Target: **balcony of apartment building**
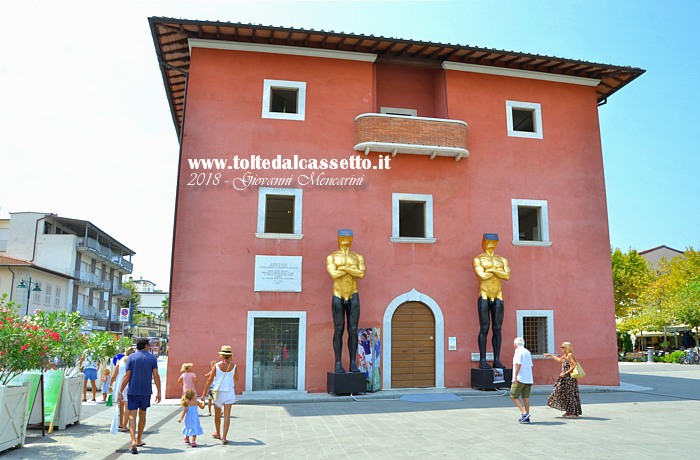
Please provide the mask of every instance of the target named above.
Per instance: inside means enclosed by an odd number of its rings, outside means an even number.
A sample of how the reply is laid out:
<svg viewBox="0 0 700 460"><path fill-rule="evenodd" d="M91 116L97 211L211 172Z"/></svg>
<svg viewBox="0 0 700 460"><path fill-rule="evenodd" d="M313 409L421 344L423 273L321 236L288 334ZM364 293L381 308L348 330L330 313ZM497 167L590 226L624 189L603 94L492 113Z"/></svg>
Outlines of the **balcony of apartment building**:
<svg viewBox="0 0 700 460"><path fill-rule="evenodd" d="M111 287L111 292L113 296L123 298L130 298L132 294L131 290L128 289L117 283L113 283Z"/></svg>
<svg viewBox="0 0 700 460"><path fill-rule="evenodd" d="M407 154L424 155L432 159L438 156L454 157L457 161L469 155L467 147L467 123L459 120L443 119L428 117L409 116L386 113L366 113L355 117L355 150L362 151L366 154L370 152L388 153L394 156L398 154Z"/></svg>
<svg viewBox="0 0 700 460"><path fill-rule="evenodd" d="M87 237L80 237L77 242L77 249L79 252L89 254L106 263L113 268L120 269L128 273L133 273L133 264L127 260L120 254L101 244L95 239Z"/></svg>
<svg viewBox="0 0 700 460"><path fill-rule="evenodd" d="M83 270L76 270L74 273L74 281L76 284L98 290L107 291L111 290L111 282L108 280L103 280L99 274L87 272Z"/></svg>
<svg viewBox="0 0 700 460"><path fill-rule="evenodd" d="M73 310L78 312L83 318L91 319L95 319L97 314L97 308L86 304L83 301L79 300L73 307Z"/></svg>

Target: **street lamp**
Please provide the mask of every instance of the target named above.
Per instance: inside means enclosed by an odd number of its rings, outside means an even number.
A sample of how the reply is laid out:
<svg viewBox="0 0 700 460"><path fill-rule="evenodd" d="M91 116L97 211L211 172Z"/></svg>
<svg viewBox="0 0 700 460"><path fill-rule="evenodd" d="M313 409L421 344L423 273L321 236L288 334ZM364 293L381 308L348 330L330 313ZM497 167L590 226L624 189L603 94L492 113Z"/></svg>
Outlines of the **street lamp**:
<svg viewBox="0 0 700 460"><path fill-rule="evenodd" d="M40 283L38 282L33 282L31 276L30 276L28 281L25 281L23 278L17 286L18 289L27 289L26 317L29 315L29 308L31 293L34 292L41 292ZM32 288L32 284L35 286Z"/></svg>

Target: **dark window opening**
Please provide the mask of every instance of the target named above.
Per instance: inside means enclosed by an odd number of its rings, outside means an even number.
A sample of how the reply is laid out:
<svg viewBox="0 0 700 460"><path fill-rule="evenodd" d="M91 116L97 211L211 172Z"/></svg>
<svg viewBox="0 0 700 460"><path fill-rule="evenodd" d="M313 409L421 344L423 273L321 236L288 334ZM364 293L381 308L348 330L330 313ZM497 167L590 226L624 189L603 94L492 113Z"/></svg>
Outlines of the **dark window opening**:
<svg viewBox="0 0 700 460"><path fill-rule="evenodd" d="M266 195L265 226L265 233L277 233L294 234L294 211L295 197L291 195Z"/></svg>
<svg viewBox="0 0 700 460"><path fill-rule="evenodd" d="M408 237L425 238L425 203L421 202L399 201L399 237Z"/></svg>
<svg viewBox="0 0 700 460"><path fill-rule="evenodd" d="M270 112L283 113L290 113L294 114L298 113L298 91L295 89L287 89L271 88L270 108Z"/></svg>
<svg viewBox="0 0 700 460"><path fill-rule="evenodd" d="M534 133L535 132L534 114L534 110L521 109L513 108L512 111L513 131L517 131Z"/></svg>
<svg viewBox="0 0 700 460"><path fill-rule="evenodd" d="M548 336L547 317L523 317L523 338L525 341L525 347L533 354L542 354L548 351L547 334Z"/></svg>
<svg viewBox="0 0 700 460"><path fill-rule="evenodd" d="M540 208L536 207L518 207L518 228L519 232L518 239L520 241L541 241L540 226Z"/></svg>

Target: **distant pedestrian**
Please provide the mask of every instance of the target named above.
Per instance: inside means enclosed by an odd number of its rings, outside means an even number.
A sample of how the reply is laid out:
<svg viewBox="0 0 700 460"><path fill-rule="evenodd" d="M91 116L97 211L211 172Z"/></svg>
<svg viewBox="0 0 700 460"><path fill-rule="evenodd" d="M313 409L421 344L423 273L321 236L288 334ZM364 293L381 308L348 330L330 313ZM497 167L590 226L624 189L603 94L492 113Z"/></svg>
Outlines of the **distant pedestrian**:
<svg viewBox="0 0 700 460"><path fill-rule="evenodd" d="M553 390L547 402L548 406L565 412L564 418L577 418L582 414L579 390L577 380L571 377L571 374L576 367L576 360L573 353L573 348L571 342L563 342L561 346L562 352L562 357L544 352L544 357L549 357L562 363L562 370L557 380L554 385Z"/></svg>
<svg viewBox="0 0 700 460"><path fill-rule="evenodd" d="M142 438L146 422L146 412L150 404L152 392L152 381L155 381L156 389L156 404L161 402L161 381L158 373L157 360L147 349L150 340L145 338L137 340L137 352L131 355L126 362L126 370L118 397L121 402L123 392L128 385L128 398L127 405L129 416L129 427L131 439L131 454L138 454L138 447L145 445ZM138 429L135 425L138 414Z"/></svg>
<svg viewBox="0 0 700 460"><path fill-rule="evenodd" d="M178 379L178 383L182 384L182 395L184 396L188 389L193 389L196 395L197 378L196 374L192 372L193 364L191 363L184 363L181 367L181 372L183 372Z"/></svg>
<svg viewBox="0 0 700 460"><path fill-rule="evenodd" d="M530 424L530 403L529 399L531 391L531 387L534 382L532 370L533 364L531 354L529 350L525 348L525 342L523 338L518 337L514 340L513 373L510 396L515 404L521 411L521 416L518 423ZM522 398L522 403L519 399Z"/></svg>
<svg viewBox="0 0 700 460"><path fill-rule="evenodd" d="M192 447L196 447L196 437L203 434L203 429L200 423L197 407L204 408L205 404L203 400L199 403L197 400L195 391L192 389L188 389L182 398L181 405L183 406L183 410L177 423L181 423L184 417L185 425L182 431L184 442Z"/></svg>
<svg viewBox="0 0 700 460"><path fill-rule="evenodd" d="M87 401L87 392L88 382L90 382L92 391L92 402L96 402L96 398L97 388L96 384L97 376L97 372L99 365L99 361L94 359L90 356L84 356L80 358L79 367L81 367L84 374L83 391L82 403Z"/></svg>
<svg viewBox="0 0 700 460"><path fill-rule="evenodd" d="M101 382L101 390L102 394L103 402L107 402L108 394L111 393L111 381L110 374L111 372L109 368L104 368L102 377Z"/></svg>
<svg viewBox="0 0 700 460"><path fill-rule="evenodd" d="M228 444L227 436L230 424L231 407L236 400L235 393L235 383L237 380L237 373L236 364L233 364L231 346L222 346L219 355L221 360L214 365L205 386L205 393L201 394L204 401L206 392L211 385L213 385L215 415L214 413L215 432L211 435L216 439L220 439L223 444ZM223 431L220 430L222 409L224 418L223 427Z"/></svg>

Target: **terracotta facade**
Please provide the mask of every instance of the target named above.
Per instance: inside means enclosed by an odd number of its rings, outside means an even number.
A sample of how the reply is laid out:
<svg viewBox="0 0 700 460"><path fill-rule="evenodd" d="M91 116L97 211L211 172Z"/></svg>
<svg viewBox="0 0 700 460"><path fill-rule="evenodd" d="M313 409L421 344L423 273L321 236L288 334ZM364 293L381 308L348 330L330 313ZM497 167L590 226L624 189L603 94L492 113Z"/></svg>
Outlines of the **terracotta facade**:
<svg viewBox="0 0 700 460"><path fill-rule="evenodd" d="M482 233L497 233L501 239L496 252L508 259L513 275L504 285L505 314L501 360L511 363L513 338L522 333L523 318L545 318L539 324L545 350L558 354L561 341L570 341L588 374L586 385L619 385L605 188L595 85L480 72L436 66L429 68L366 61L192 46L182 136L172 265L169 375L177 376L182 362L193 362L201 382L221 345L232 345L240 376L237 391L255 391L253 380L261 370L254 366L261 341L253 337L256 318L292 317L301 324L295 358L294 391L326 392L326 373L333 370L331 301L332 283L325 267L325 257L337 248L337 229L354 229L353 249L365 257L368 272L358 284L361 302L360 328L377 327L381 330L382 386L389 389L401 369L396 366L398 350L392 350L393 317L403 304L416 302L431 310L436 324L428 340L434 341L434 384L427 386L453 388L470 387L470 369L478 366L471 356L478 351L477 282L471 259L481 252ZM363 178L355 185L318 185L298 180L313 173L308 170L258 170L229 168L232 157L273 159L277 157L343 161L354 156L391 168L314 171L326 178ZM301 292L254 291L256 256L301 256ZM262 118L264 80L306 83L304 120ZM262 187L296 193L294 211L299 233L274 237L259 228ZM540 138L516 137L508 133L509 101L538 105ZM396 236L396 204L417 202L421 205L424 235L416 238ZM458 124L428 120L423 131L407 128L412 120L387 117L367 126L372 117L356 120L359 115L380 113L384 107L416 110L417 117L454 120ZM525 241L513 232L518 210L538 212L537 241ZM552 383L558 374L558 363L535 356L535 383ZM414 151L353 148L364 141L419 145ZM221 158L230 161L225 169L193 170L191 160ZM469 155L433 154L426 138L442 147L467 149ZM257 177L262 185L234 188L246 174ZM168 379L166 397L180 396L176 379ZM289 185L268 187L267 178L289 179ZM203 173L206 184L195 185Z"/></svg>

